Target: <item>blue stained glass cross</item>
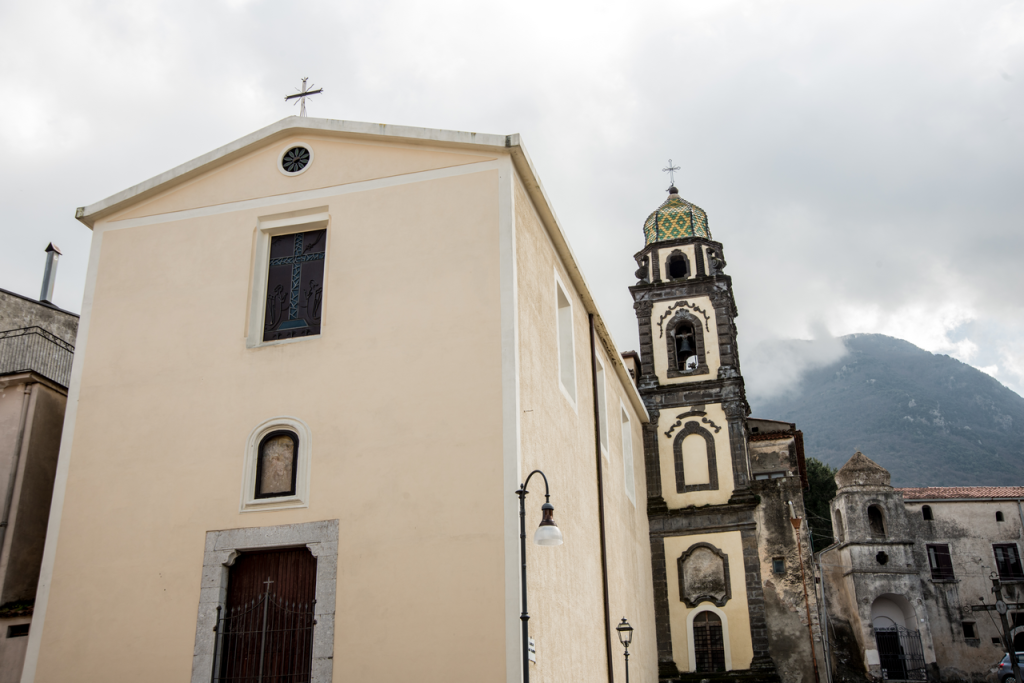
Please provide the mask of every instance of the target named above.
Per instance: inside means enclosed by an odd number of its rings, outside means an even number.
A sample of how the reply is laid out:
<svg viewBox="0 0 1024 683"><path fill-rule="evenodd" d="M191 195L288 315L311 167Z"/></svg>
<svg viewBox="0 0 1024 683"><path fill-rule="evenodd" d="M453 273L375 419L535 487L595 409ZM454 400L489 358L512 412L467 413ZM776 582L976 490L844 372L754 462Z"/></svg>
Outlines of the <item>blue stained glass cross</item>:
<svg viewBox="0 0 1024 683"><path fill-rule="evenodd" d="M292 256L270 259L270 266L292 265L291 284L289 307L289 320L282 323L278 329L293 329L307 326L305 320L299 317L299 305L301 290L301 267L303 263L325 259L325 252L303 254L303 233L297 233L294 237Z"/></svg>

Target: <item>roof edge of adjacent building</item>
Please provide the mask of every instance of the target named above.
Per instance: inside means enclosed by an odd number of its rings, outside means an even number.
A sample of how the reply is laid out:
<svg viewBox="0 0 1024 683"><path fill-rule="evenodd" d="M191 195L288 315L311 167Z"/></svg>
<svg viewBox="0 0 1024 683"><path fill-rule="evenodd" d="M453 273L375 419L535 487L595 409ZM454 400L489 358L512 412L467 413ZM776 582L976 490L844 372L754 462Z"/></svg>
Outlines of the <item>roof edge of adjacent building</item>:
<svg viewBox="0 0 1024 683"><path fill-rule="evenodd" d="M905 501L922 502L943 502L991 500L1019 500L1024 499L1024 487L997 487L974 486L970 487L913 487L893 488L902 495Z"/></svg>

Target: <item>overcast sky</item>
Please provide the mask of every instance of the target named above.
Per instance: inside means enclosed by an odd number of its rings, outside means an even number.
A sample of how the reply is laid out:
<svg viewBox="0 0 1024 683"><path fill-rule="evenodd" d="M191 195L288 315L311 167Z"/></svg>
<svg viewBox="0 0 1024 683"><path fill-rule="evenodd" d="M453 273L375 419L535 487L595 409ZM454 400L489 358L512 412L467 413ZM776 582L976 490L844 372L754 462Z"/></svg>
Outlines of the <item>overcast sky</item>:
<svg viewBox="0 0 1024 683"><path fill-rule="evenodd" d="M636 322L628 293L644 220L665 198L667 159L681 166L676 180L683 197L707 210L713 238L723 242L738 301L741 352L751 359L743 368L755 393L767 394L791 384L803 367L841 355L842 344L825 340L815 354L767 369L754 347L773 338L819 338L865 331L889 334L979 367L1024 394L1024 2L963 1L747 2L420 2L118 1L0 2L0 287L37 297L48 241L63 249L55 303L76 312L80 309L90 232L73 218L75 207L90 204L297 111L283 100L304 77L327 90L308 105L311 116L522 136L620 348L637 348Z"/></svg>

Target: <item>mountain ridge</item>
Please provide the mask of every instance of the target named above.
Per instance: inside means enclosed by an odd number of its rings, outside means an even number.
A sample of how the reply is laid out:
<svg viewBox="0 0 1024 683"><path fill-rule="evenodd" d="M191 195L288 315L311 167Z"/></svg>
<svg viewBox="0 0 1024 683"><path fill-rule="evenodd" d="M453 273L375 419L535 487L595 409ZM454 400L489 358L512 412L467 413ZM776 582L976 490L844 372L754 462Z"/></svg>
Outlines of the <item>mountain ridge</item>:
<svg viewBox="0 0 1024 683"><path fill-rule="evenodd" d="M848 352L836 362L805 371L794 391L768 399L751 400L754 416L795 422L803 432L806 454L838 468L858 449L890 471L894 486L1010 485L1024 482L1024 398L981 371L946 355L933 354L903 340L876 334L856 334L841 338ZM784 342L797 354L805 342Z"/></svg>

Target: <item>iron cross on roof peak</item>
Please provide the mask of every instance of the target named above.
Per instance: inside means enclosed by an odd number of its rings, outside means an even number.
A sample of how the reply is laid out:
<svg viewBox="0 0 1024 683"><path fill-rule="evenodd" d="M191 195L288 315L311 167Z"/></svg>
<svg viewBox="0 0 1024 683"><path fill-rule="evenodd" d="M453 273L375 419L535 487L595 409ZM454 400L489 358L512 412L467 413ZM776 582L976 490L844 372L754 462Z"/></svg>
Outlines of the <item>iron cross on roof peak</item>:
<svg viewBox="0 0 1024 683"><path fill-rule="evenodd" d="M302 85L296 94L285 96L285 101L296 99L301 106L299 117L306 117L306 98L313 95L323 93L323 87L313 91L307 87L308 76L301 79Z"/></svg>
<svg viewBox="0 0 1024 683"><path fill-rule="evenodd" d="M671 191L675 188L674 175L674 171L680 170L680 166L674 166L672 161L673 160L669 159L667 167L661 170L670 174L670 186L669 190Z"/></svg>

